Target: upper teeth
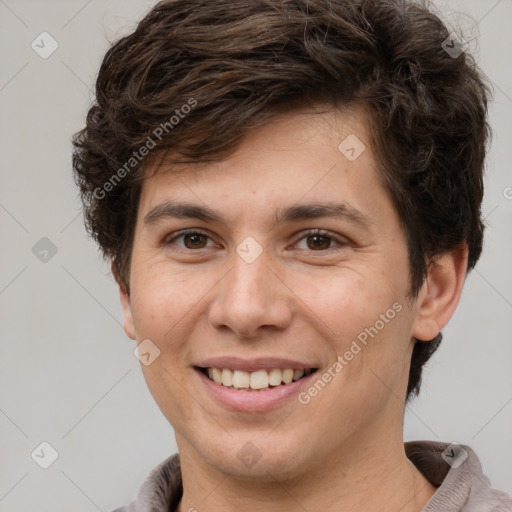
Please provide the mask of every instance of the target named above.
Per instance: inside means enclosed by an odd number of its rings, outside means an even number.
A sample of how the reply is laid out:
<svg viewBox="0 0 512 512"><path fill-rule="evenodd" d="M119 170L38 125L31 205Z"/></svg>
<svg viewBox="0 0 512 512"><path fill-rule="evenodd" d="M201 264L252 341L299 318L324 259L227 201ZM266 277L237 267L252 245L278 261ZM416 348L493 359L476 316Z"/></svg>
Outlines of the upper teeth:
<svg viewBox="0 0 512 512"><path fill-rule="evenodd" d="M310 370L298 369L282 369L260 370L252 372L237 370L213 368L208 368L207 371L209 378L219 384L228 387L233 387L239 389L252 389L257 390L280 385L281 383L288 384L301 378L307 373L310 373Z"/></svg>

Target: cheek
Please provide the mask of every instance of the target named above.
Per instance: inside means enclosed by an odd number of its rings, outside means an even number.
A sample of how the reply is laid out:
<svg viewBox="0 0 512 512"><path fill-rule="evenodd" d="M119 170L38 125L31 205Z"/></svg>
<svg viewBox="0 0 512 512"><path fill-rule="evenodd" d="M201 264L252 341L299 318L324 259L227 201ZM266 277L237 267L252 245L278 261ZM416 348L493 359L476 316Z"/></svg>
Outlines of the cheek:
<svg viewBox="0 0 512 512"><path fill-rule="evenodd" d="M183 361L189 349L187 345L194 314L194 307L199 307L198 300L203 294L190 279L186 279L178 272L165 269L163 264L146 265L145 272L135 276L132 282L132 311L138 343L149 338L159 349L159 354L153 363L147 366L141 364L141 369L149 390L162 412L173 426L179 430L191 420L190 404L183 390L187 388L187 381L190 377L185 368Z"/></svg>
<svg viewBox="0 0 512 512"><path fill-rule="evenodd" d="M192 314L202 294L196 283L189 278L185 278L180 272L172 271L160 264L148 266L146 271L133 279L132 290L132 312L138 341L148 338L155 342L160 348L163 355L176 352L177 345L184 339L183 330L187 322L187 317Z"/></svg>
<svg viewBox="0 0 512 512"><path fill-rule="evenodd" d="M366 328L374 324L381 313L385 313L392 305L396 298L385 282L373 274L368 275L352 270L343 270L337 273L332 273L327 277L316 279L309 276L305 277L295 276L294 280L296 284L294 288L301 302L305 305L304 314L311 317L311 321L325 332L325 336L330 340L339 351L345 351L347 342L353 339Z"/></svg>
<svg viewBox="0 0 512 512"><path fill-rule="evenodd" d="M396 284L392 286L382 275L357 273L347 271L329 279L311 280L302 283L301 299L310 309L310 313L305 312L323 335L332 350L332 364L341 357L342 370L332 370L337 376L332 380L334 389L338 390L331 398L343 396L347 404L361 400L379 401L387 393L385 383L391 388L402 378L404 370L408 368L408 363L405 359L408 343L408 330L410 326L410 313L406 307L403 297L403 291Z"/></svg>

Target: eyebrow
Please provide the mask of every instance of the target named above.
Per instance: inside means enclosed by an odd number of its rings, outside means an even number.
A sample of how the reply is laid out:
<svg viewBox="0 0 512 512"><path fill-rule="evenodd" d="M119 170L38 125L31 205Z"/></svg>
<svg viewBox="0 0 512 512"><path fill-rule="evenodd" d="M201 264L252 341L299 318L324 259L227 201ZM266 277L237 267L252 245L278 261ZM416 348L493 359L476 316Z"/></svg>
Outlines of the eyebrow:
<svg viewBox="0 0 512 512"><path fill-rule="evenodd" d="M373 222L369 217L346 202L337 203L335 202L326 202L324 203L312 203L296 205L288 207L280 207L275 214L273 228L286 222L292 222L307 219L313 219L327 217L347 220L364 228L368 228L372 226ZM218 213L207 206L184 202L168 201L154 207L145 215L143 224L148 227L155 224L161 220L166 218L189 219L195 219L207 222L215 222L226 224L225 219Z"/></svg>

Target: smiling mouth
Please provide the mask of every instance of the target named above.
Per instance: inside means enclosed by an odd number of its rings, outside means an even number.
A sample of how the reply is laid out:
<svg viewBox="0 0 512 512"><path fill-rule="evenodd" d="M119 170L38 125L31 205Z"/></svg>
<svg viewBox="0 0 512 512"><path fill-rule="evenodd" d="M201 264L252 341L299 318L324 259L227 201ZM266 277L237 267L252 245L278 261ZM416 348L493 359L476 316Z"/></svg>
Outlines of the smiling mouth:
<svg viewBox="0 0 512 512"><path fill-rule="evenodd" d="M277 368L269 370L264 369L250 372L225 368L217 368L211 367L207 368L195 367L202 373L212 381L221 386L231 389L243 391L263 391L284 386L302 379L317 371L317 368L301 369L281 369Z"/></svg>

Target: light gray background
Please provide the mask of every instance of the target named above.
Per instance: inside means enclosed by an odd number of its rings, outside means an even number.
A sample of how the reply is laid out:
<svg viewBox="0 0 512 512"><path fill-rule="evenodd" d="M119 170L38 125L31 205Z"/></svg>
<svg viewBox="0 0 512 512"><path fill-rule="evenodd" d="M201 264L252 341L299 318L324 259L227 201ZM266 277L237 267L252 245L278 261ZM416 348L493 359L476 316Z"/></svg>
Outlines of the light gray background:
<svg viewBox="0 0 512 512"><path fill-rule="evenodd" d="M1 153L0 215L2 254L0 269L1 344L0 371L0 511L17 512L33 509L53 511L109 511L131 499L151 469L176 450L173 432L149 394L134 352L135 343L124 335L117 289L93 242L86 237L80 212L81 206L72 180L70 135L82 127L92 94L91 87L109 41L129 32L154 2L145 0L76 0L60 1L0 0L1 67L0 71ZM446 14L446 8L468 15L459 19L482 68L494 84L495 98L490 114L495 136L487 164L486 193L483 209L488 225L484 256L467 281L461 303L445 334L444 343L427 368L421 396L407 409L405 439L435 439L465 443L474 448L494 486L512 493L512 268L512 171L511 121L512 117L512 0L473 0L453 2L436 2ZM58 459L46 470L39 467L30 456L43 440L48 442L58 451ZM31 43L42 32L47 30L60 46L48 59L42 59L31 47ZM31 248L44 236L56 245L58 252L45 263L36 258Z"/></svg>

